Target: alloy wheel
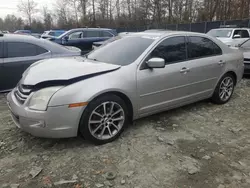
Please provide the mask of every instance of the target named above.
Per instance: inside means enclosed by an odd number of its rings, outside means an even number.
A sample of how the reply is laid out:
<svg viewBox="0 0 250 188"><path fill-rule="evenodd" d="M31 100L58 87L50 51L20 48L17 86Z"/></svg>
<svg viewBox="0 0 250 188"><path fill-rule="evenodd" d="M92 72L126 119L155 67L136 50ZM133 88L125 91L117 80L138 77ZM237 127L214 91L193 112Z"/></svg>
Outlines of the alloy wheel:
<svg viewBox="0 0 250 188"><path fill-rule="evenodd" d="M113 138L122 128L124 124L125 120L125 113L122 107L117 103L112 101L107 101L109 102L104 102L102 103L93 110L89 118L88 123L88 127L91 134L91 135L100 140L105 140Z"/></svg>
<svg viewBox="0 0 250 188"><path fill-rule="evenodd" d="M234 86L234 82L232 78L230 77L225 77L222 81L220 85L219 94L219 96L222 101L226 101L229 100L229 99L231 96L233 92Z"/></svg>

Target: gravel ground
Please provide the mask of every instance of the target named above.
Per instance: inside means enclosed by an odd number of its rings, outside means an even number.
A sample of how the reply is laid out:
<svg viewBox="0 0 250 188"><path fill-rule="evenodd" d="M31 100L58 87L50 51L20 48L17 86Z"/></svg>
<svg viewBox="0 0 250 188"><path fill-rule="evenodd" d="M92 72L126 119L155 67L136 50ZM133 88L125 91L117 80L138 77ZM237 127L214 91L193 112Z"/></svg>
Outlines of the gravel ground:
<svg viewBox="0 0 250 188"><path fill-rule="evenodd" d="M19 130L12 122L7 107L4 95L0 95L0 187L38 188L42 187L69 188L93 188L97 187L136 188L205 188L250 188L250 79L244 79L238 87L232 99L228 104L220 106L212 104L208 101L204 101L194 104L138 120L125 131L120 138L112 143L100 146L95 146L79 138L63 139L46 139L36 138Z"/></svg>

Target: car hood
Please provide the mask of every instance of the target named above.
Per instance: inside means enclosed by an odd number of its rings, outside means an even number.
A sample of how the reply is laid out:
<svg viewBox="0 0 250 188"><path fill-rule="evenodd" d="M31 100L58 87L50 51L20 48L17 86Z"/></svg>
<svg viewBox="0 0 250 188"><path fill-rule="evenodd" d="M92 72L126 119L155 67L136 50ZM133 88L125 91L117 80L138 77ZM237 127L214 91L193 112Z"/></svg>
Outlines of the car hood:
<svg viewBox="0 0 250 188"><path fill-rule="evenodd" d="M57 84L65 84L74 82L109 72L114 71L121 67L118 65L109 64L101 62L92 62L82 57L72 57L70 58L59 58L43 60L37 62L29 67L24 73L20 83L24 85L31 85L33 86L39 84L44 84L47 86L52 84L50 83Z"/></svg>
<svg viewBox="0 0 250 188"><path fill-rule="evenodd" d="M229 44L231 44L233 42L232 39L228 38L220 37L215 37L218 39L222 42L228 45Z"/></svg>

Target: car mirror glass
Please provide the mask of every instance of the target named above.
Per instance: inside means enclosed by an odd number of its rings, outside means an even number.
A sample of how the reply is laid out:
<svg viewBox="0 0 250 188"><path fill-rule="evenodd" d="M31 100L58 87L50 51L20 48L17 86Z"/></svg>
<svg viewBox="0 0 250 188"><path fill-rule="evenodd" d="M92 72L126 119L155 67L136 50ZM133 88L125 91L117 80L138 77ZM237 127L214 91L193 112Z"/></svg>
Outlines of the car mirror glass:
<svg viewBox="0 0 250 188"><path fill-rule="evenodd" d="M70 40L69 39L69 36L65 36L63 39L66 41Z"/></svg>
<svg viewBox="0 0 250 188"><path fill-rule="evenodd" d="M152 58L150 59L146 62L148 67L151 68L164 68L165 66L165 60L161 58Z"/></svg>
<svg viewBox="0 0 250 188"><path fill-rule="evenodd" d="M241 38L241 35L237 34L236 35L235 34L233 38Z"/></svg>

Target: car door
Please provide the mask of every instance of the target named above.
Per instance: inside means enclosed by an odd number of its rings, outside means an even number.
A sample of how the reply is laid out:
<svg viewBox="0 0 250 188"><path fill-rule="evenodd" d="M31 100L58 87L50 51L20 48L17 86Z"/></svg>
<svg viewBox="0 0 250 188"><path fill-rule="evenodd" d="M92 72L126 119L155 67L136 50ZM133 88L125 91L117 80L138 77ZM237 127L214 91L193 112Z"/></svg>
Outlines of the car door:
<svg viewBox="0 0 250 188"><path fill-rule="evenodd" d="M88 29L84 31L83 46L82 44L83 48L83 51L88 52L92 50L93 41L94 42L102 41L102 40L100 36L100 31L98 30L92 30Z"/></svg>
<svg viewBox="0 0 250 188"><path fill-rule="evenodd" d="M198 98L206 98L210 96L213 92L217 83L218 79L220 78L224 71L225 67L225 58L220 47L214 42L208 38L199 36L188 36L188 61L187 61L190 72L188 76L191 77L191 76L196 78L193 83L190 83L192 87L194 95L193 99Z"/></svg>
<svg viewBox="0 0 250 188"><path fill-rule="evenodd" d="M21 78L24 71L33 63L37 61L42 59L51 57L50 53L46 50L36 45L26 42L22 42L8 41L4 43L4 48L6 52L2 68L2 73L1 78L4 80L2 84L1 82L1 86L0 90L9 90L15 87L18 82Z"/></svg>
<svg viewBox="0 0 250 188"><path fill-rule="evenodd" d="M100 41L108 40L109 39L113 37L114 37L114 33L113 35L110 31L107 31L103 30L105 31L100 31L100 35L101 33L100 37Z"/></svg>
<svg viewBox="0 0 250 188"><path fill-rule="evenodd" d="M233 36L233 41L234 39L233 45L235 46L242 43L243 42L248 39L249 39L250 36L248 30L244 29L238 29L234 31ZM237 37L237 35L239 36L241 37Z"/></svg>
<svg viewBox="0 0 250 188"><path fill-rule="evenodd" d="M167 108L170 108L176 105L180 105L182 99L191 94L192 90L188 90L190 83L195 80L194 76L189 78L189 73L187 61L187 52L185 36L173 36L175 37L166 38L155 47L146 58L139 69L137 73L137 80L138 98L139 112L140 116L143 116L157 112ZM151 69L146 66L146 61L153 57L163 58L166 64L165 68L159 68Z"/></svg>
<svg viewBox="0 0 250 188"><path fill-rule="evenodd" d="M62 38L62 44L66 46L74 46L80 49L82 49L82 45L81 41L83 38L83 30L77 30L79 31L75 31L67 35L66 37Z"/></svg>

